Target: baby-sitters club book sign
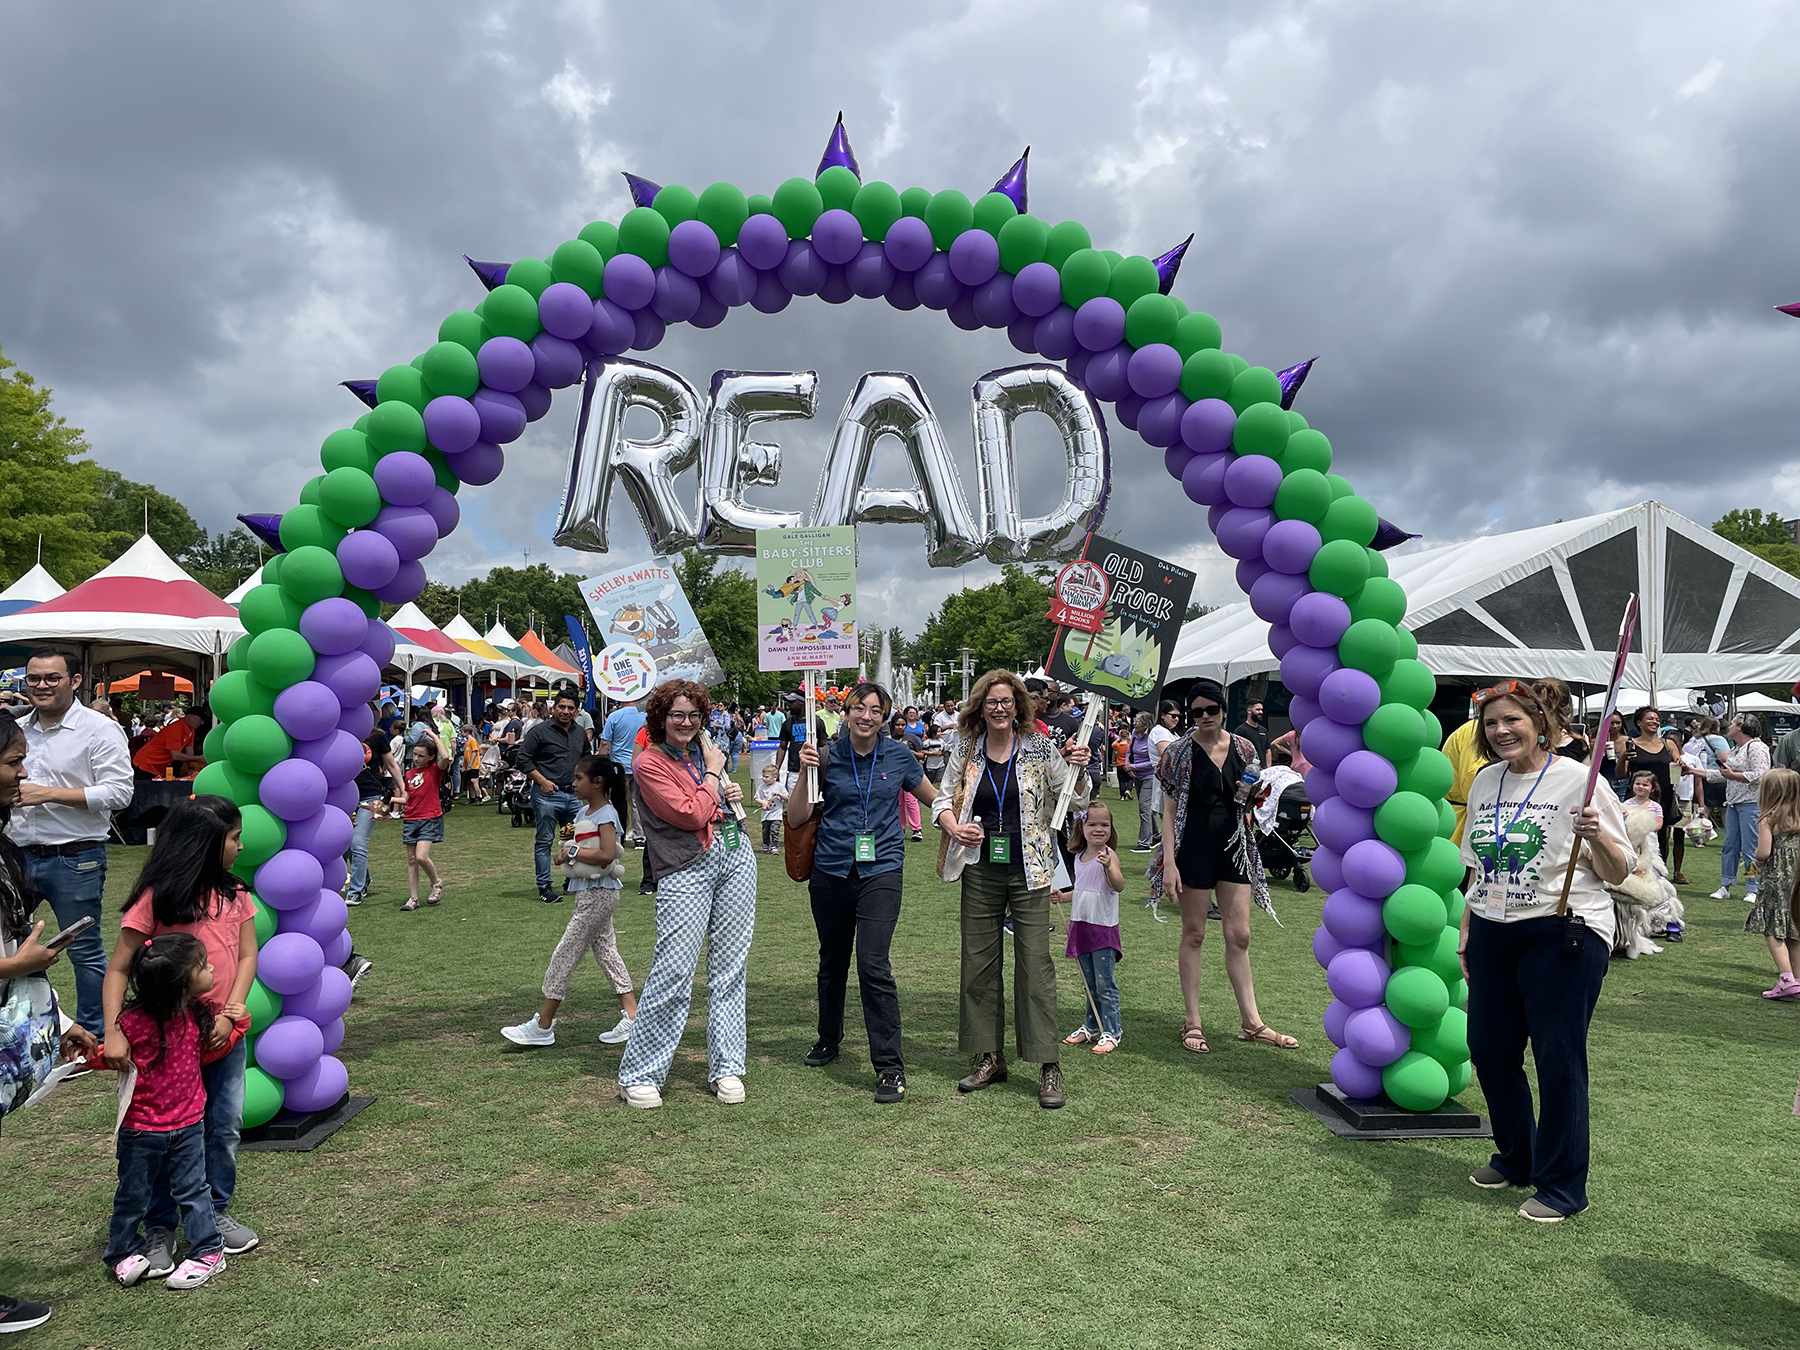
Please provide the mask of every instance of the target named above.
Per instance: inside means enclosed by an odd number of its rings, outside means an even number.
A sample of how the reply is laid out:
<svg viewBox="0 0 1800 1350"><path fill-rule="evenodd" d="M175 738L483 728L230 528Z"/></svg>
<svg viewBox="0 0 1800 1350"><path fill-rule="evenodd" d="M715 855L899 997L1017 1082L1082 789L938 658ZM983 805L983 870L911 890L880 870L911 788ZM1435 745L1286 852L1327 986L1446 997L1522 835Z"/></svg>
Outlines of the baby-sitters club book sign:
<svg viewBox="0 0 1800 1350"><path fill-rule="evenodd" d="M1097 535L1090 540L1083 559L1064 568L1053 591L1050 618L1060 625L1047 671L1052 679L1096 691L1113 703L1125 703L1153 713L1184 619L1195 578L1188 570Z"/></svg>
<svg viewBox="0 0 1800 1350"><path fill-rule="evenodd" d="M855 619L855 530L852 525L810 528L764 529L756 531L756 569L759 669L788 670L855 667L859 659Z"/></svg>

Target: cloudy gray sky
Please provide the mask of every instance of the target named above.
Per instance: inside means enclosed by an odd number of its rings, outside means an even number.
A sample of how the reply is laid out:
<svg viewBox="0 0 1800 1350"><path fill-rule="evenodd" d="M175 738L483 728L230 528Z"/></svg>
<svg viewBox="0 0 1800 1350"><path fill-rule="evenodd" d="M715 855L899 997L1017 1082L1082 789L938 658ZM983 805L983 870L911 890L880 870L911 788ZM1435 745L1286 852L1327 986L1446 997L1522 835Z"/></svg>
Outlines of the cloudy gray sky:
<svg viewBox="0 0 1800 1350"><path fill-rule="evenodd" d="M0 70L0 341L88 432L100 461L179 496L213 529L244 509L280 510L313 472L320 439L362 410L335 382L408 360L434 338L438 319L482 295L460 258L542 256L592 218L616 219L629 204L619 170L695 187L724 178L753 193L812 170L840 107L867 180L983 191L1029 142L1033 213L1085 222L1098 246L1154 254L1197 231L1176 293L1222 321L1226 347L1271 368L1320 357L1298 407L1334 440L1340 468L1393 519L1440 542L1658 498L1704 523L1735 504L1800 511L1794 380L1800 325L1769 308L1799 298L1799 9L1778 3L1521 4L836 4L309 4L11 5ZM787 469L768 504L808 505L837 408L864 370L907 369L928 389L973 493L967 396L978 374L1020 359L1000 332L964 334L933 312L802 300L774 318L743 309L709 333L678 327L650 357L701 386L721 367L818 370L821 420L781 427ZM595 560L548 546L578 396L569 391L515 448L498 483L463 495L466 523L430 564L448 581L529 556L586 571ZM1149 447L1116 425L1110 531L1197 567L1203 600L1234 599L1228 568ZM962 575L925 569L917 526L868 529L860 574L865 594L911 632ZM641 528L620 503L612 562L644 553ZM1042 509L1056 494L1047 479L1024 504Z"/></svg>

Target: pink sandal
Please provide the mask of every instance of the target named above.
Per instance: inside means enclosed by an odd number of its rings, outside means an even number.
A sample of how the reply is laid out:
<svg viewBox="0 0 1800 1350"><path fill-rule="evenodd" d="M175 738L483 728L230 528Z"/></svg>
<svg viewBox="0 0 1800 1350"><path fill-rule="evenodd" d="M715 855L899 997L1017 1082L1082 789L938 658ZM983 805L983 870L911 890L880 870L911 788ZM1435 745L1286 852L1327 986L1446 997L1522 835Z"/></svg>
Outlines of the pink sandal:
<svg viewBox="0 0 1800 1350"><path fill-rule="evenodd" d="M1765 999L1800 998L1800 979L1789 973L1783 973L1779 977L1775 986L1769 990L1763 991L1762 995Z"/></svg>

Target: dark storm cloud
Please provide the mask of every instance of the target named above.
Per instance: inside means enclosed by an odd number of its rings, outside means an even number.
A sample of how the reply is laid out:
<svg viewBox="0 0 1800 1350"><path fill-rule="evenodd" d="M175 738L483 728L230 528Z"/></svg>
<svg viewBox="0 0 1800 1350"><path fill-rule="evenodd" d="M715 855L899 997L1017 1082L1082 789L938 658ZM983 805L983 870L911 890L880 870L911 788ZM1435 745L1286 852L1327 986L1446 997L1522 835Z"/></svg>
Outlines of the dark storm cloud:
<svg viewBox="0 0 1800 1350"><path fill-rule="evenodd" d="M1321 357L1297 407L1334 440L1341 467L1394 519L1439 540L1597 511L1654 495L1703 522L1738 503L1800 511L1791 369L1800 331L1768 307L1800 296L1793 253L1796 18L1780 6L1106 5L719 6L314 5L17 7L0 58L0 340L89 432L100 460L180 495L215 529L241 509L279 509L312 471L319 439L359 410L333 383L412 357L446 313L481 294L458 258L544 254L588 220L625 208L619 169L695 186L726 177L753 192L810 169L840 106L868 178L980 192L1030 143L1034 213L1086 222L1100 246L1154 254L1197 230L1177 293L1222 320L1228 348L1270 367ZM744 313L709 333L678 329L650 357L703 386L715 368L818 369L821 418L781 428L787 470L771 504L806 506L838 407L864 370L911 370L932 396L973 493L966 400L978 374L1019 359L1000 334L963 335L937 315L810 301L771 319ZM442 575L544 556L576 400L569 395L513 449L502 482L467 499L466 527L443 549ZM1116 426L1112 529L1200 567L1203 598L1229 599L1229 572L1149 448ZM863 582L911 630L958 577L924 569L912 526L868 531ZM615 560L642 548L641 531L619 515Z"/></svg>

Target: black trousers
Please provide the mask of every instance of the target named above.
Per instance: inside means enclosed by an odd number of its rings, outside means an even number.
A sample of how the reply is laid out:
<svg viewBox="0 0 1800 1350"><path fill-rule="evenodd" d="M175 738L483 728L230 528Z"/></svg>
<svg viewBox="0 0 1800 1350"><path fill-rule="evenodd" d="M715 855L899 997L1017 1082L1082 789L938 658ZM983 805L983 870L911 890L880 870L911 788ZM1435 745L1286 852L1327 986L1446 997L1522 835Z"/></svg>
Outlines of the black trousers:
<svg viewBox="0 0 1800 1350"><path fill-rule="evenodd" d="M902 901L902 868L865 876L853 865L847 877L836 877L814 870L809 885L812 910L821 945L817 984L819 1004L818 1039L826 1045L838 1045L843 1038L849 964L854 946L860 992L873 1069L878 1073L903 1070L900 1008L889 953Z"/></svg>

